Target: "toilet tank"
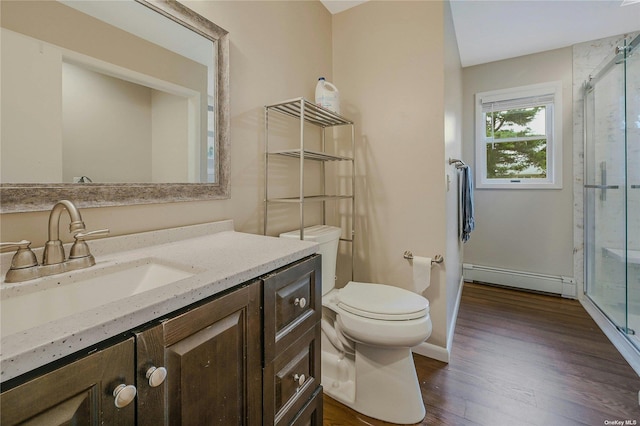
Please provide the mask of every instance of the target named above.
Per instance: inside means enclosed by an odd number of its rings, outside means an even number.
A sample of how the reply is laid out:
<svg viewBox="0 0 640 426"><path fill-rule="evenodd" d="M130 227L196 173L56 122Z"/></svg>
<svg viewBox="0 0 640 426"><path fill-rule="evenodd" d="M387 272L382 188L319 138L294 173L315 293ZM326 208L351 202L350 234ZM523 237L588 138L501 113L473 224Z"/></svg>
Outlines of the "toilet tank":
<svg viewBox="0 0 640 426"><path fill-rule="evenodd" d="M325 225L316 225L304 228L304 240L316 242L320 245L318 252L322 257L322 295L325 295L335 287L337 251L341 232L341 228ZM300 239L300 229L280 234L280 238L287 238Z"/></svg>

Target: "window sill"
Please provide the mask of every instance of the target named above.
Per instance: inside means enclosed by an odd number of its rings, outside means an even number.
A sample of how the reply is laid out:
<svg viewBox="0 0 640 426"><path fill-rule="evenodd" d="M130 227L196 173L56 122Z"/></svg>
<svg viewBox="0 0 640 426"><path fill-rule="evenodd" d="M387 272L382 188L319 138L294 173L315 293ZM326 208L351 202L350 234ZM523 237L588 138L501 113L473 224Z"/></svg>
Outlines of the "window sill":
<svg viewBox="0 0 640 426"><path fill-rule="evenodd" d="M563 188L562 183L519 183L515 182L497 183L480 183L478 182L475 187L475 189L505 189L516 190L533 189L537 190L544 189L544 190L553 189L557 190Z"/></svg>

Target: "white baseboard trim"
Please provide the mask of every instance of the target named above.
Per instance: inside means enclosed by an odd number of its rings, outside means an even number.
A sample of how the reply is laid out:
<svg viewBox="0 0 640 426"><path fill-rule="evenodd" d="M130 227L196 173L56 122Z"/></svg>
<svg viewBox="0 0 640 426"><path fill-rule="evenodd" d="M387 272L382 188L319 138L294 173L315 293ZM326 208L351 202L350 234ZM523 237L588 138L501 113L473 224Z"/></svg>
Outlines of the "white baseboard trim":
<svg viewBox="0 0 640 426"><path fill-rule="evenodd" d="M588 297L583 297L580 302L588 313L604 333L607 337L633 369L640 377L640 353L620 332L615 326L601 311Z"/></svg>
<svg viewBox="0 0 640 426"><path fill-rule="evenodd" d="M501 285L529 290L538 291L561 295L562 297L573 298L577 298L576 284L574 279L570 277L529 272L464 263L463 266L463 274L467 280Z"/></svg>
<svg viewBox="0 0 640 426"><path fill-rule="evenodd" d="M443 347L426 342L424 342L417 346L412 348L412 352L419 355L438 360L449 364L452 345L459 308L460 305L462 292L464 284L464 278L461 277L458 290L457 298L452 317L452 321L448 331L446 347Z"/></svg>
<svg viewBox="0 0 640 426"><path fill-rule="evenodd" d="M448 363L450 359L450 353L448 349L441 346L435 345L427 342L423 342L417 346L412 348L413 353L433 359L443 362Z"/></svg>

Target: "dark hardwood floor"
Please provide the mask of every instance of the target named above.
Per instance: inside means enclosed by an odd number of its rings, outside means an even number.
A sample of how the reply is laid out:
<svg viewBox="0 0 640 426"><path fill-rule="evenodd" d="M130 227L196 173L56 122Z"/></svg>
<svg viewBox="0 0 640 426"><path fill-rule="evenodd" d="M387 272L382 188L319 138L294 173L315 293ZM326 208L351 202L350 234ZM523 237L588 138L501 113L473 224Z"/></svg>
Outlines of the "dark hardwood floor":
<svg viewBox="0 0 640 426"><path fill-rule="evenodd" d="M581 425L640 425L640 408L638 402L640 379L577 301L470 283L465 283L454 336L450 364L444 363L420 356L414 356L427 413L422 425L476 425L509 426L542 425L548 426ZM389 425L355 412L324 395L324 425Z"/></svg>

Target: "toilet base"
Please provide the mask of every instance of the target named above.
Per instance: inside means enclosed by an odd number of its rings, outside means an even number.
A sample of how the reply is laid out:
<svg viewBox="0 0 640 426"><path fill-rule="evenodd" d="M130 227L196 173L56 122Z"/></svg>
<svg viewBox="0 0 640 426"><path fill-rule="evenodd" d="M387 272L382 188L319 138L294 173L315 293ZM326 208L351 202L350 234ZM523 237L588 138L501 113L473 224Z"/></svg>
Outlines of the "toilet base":
<svg viewBox="0 0 640 426"><path fill-rule="evenodd" d="M410 348L393 348L373 347L357 342L355 356L342 355L322 350L322 385L326 394L347 406L367 416L388 422L399 424L413 424L421 422L425 418L426 412Z"/></svg>

